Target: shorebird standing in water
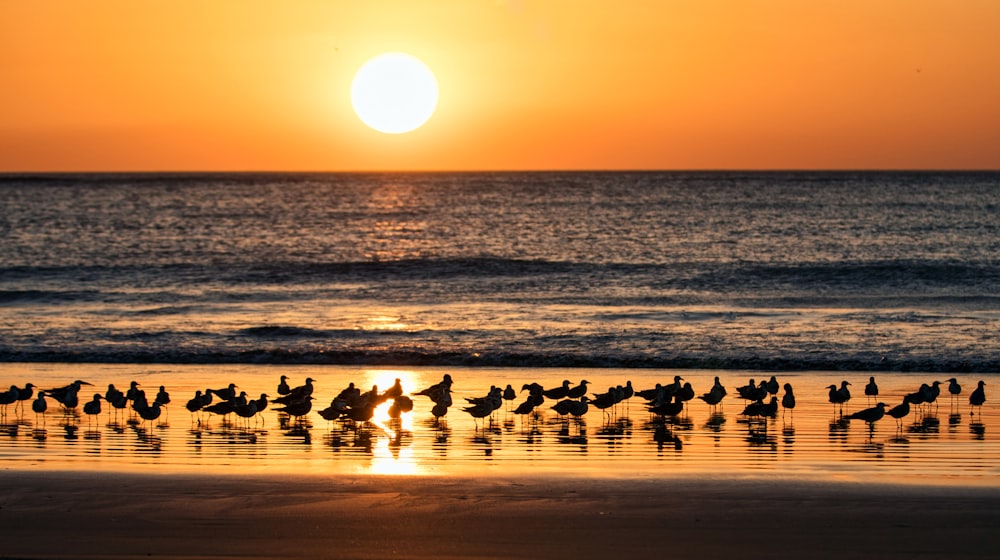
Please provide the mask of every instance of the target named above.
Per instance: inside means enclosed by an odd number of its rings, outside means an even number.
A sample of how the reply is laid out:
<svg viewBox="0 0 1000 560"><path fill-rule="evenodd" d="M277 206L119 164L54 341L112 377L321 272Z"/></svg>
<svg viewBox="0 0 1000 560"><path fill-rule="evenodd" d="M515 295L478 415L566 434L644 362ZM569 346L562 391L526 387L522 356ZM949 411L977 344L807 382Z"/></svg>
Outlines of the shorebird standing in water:
<svg viewBox="0 0 1000 560"><path fill-rule="evenodd" d="M782 410L782 416L784 419L785 412L791 410L794 418L794 409L796 404L792 386L790 383L785 383L784 386L785 393L782 398L781 402Z"/></svg>
<svg viewBox="0 0 1000 560"><path fill-rule="evenodd" d="M980 380L976 389L970 395L969 401L970 405L970 415L972 414L971 410L975 407L979 407L980 414L981 416L981 409L986 400L984 387L986 382Z"/></svg>
<svg viewBox="0 0 1000 560"><path fill-rule="evenodd" d="M93 396L92 400L84 404L83 409L84 413L88 415L88 417L92 419L101 413L102 409L101 404L102 396L96 392Z"/></svg>
<svg viewBox="0 0 1000 560"><path fill-rule="evenodd" d="M543 396L554 400L566 398L570 389L570 380L564 380L561 386L547 390L543 390Z"/></svg>
<svg viewBox="0 0 1000 560"><path fill-rule="evenodd" d="M33 390L35 386L31 383L27 383L24 387L18 389L17 401L15 404L15 411L16 413L19 407L23 413L24 403L31 399L33 396Z"/></svg>
<svg viewBox="0 0 1000 560"><path fill-rule="evenodd" d="M566 397L573 399L579 399L584 396L587 392L587 385L590 382L586 380L582 380L580 384L568 390Z"/></svg>
<svg viewBox="0 0 1000 560"><path fill-rule="evenodd" d="M836 385L831 385L827 387L829 390L829 401L836 406L839 405L840 414L843 415L844 404L850 400L851 396L849 389L847 388L850 383L844 379L838 389Z"/></svg>
<svg viewBox="0 0 1000 560"><path fill-rule="evenodd" d="M279 383L277 387L277 395L282 396L287 395L291 390L291 389L287 382L288 376L281 374Z"/></svg>
<svg viewBox="0 0 1000 560"><path fill-rule="evenodd" d="M870 406L872 399L877 399L879 393L879 389L876 383L874 376L870 376L869 383L865 387L864 392L868 400Z"/></svg>
<svg viewBox="0 0 1000 560"><path fill-rule="evenodd" d="M902 403L894 407L886 413L897 420L897 429L901 431L902 429L902 419L910 413L910 403L908 397L904 396Z"/></svg>
<svg viewBox="0 0 1000 560"><path fill-rule="evenodd" d="M961 386L954 377L947 380L949 383L948 389L950 396L950 408L954 411L958 402L958 398L962 390Z"/></svg>
<svg viewBox="0 0 1000 560"><path fill-rule="evenodd" d="M885 409L887 405L883 402L879 402L873 407L856 412L847 416L847 419L858 419L864 421L870 425L884 417L886 411Z"/></svg>
<svg viewBox="0 0 1000 560"><path fill-rule="evenodd" d="M32 409L36 416L36 423L38 415L42 415L43 423L45 418L45 413L47 409L47 402L45 399L46 396L44 391L38 391L36 399L32 403Z"/></svg>

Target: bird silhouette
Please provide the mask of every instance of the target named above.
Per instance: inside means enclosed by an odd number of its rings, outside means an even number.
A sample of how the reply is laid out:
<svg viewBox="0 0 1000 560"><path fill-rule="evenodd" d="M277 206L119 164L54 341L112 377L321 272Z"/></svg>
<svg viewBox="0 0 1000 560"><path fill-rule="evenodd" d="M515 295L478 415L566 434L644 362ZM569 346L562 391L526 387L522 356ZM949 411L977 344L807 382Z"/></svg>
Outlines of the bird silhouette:
<svg viewBox="0 0 1000 560"><path fill-rule="evenodd" d="M44 414L47 409L47 402L45 398L46 396L44 391L38 391L36 399L32 403L32 409L35 414L37 420L37 416L41 414L44 421Z"/></svg>
<svg viewBox="0 0 1000 560"><path fill-rule="evenodd" d="M958 383L957 379L953 377L947 380L949 383L948 390L950 395L951 403L953 407L957 401L962 389L961 385Z"/></svg>
<svg viewBox="0 0 1000 560"><path fill-rule="evenodd" d="M869 424L872 424L883 418L886 413L886 404L883 402L879 402L874 407L862 410L849 415L845 418L862 420Z"/></svg>
<svg viewBox="0 0 1000 560"><path fill-rule="evenodd" d="M981 379L978 383L977 388L971 393L969 398L970 410L975 407L979 407L981 412L981 408L986 401L985 390L985 382Z"/></svg>
<svg viewBox="0 0 1000 560"><path fill-rule="evenodd" d="M570 380L564 380L561 386L551 389L543 391L543 396L550 399L556 400L566 398L570 389Z"/></svg>
<svg viewBox="0 0 1000 560"><path fill-rule="evenodd" d="M879 394L879 389L874 376L870 376L869 383L865 386L864 393L870 402L873 399L877 398Z"/></svg>
<svg viewBox="0 0 1000 560"><path fill-rule="evenodd" d="M24 387L18 388L17 402L15 404L15 412L19 408L23 409L24 403L31 399L32 399L34 391L35 386L31 383L26 383Z"/></svg>
<svg viewBox="0 0 1000 560"><path fill-rule="evenodd" d="M224 401L228 401L234 399L236 395L237 384L231 383L228 386L222 389L207 389L206 393L213 395Z"/></svg>
<svg viewBox="0 0 1000 560"><path fill-rule="evenodd" d="M908 397L904 396L902 403L894 407L887 411L887 414L892 417L897 421L897 426L900 430L902 427L902 418L906 417L910 412L910 404Z"/></svg>
<svg viewBox="0 0 1000 560"><path fill-rule="evenodd" d="M785 412L785 411L794 409L796 405L796 402L791 383L785 383L783 387L785 391L781 401L782 411L783 417Z"/></svg>
<svg viewBox="0 0 1000 560"><path fill-rule="evenodd" d="M102 410L101 401L103 397L100 394L96 393L93 396L92 400L84 404L83 409L84 413L90 416L95 416L100 414Z"/></svg>
<svg viewBox="0 0 1000 560"><path fill-rule="evenodd" d="M587 386L590 382L586 380L582 380L578 385L568 390L566 396L571 399L579 399L584 396L587 392Z"/></svg>

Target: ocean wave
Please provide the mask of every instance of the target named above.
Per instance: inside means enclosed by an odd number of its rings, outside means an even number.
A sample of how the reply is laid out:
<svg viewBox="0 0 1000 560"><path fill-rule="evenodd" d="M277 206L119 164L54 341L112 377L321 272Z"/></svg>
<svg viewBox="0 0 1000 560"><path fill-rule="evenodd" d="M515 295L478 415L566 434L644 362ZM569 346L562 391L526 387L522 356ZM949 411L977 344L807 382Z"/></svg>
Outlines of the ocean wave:
<svg viewBox="0 0 1000 560"><path fill-rule="evenodd" d="M0 290L0 304L36 303L51 302L67 302L92 300L99 295L98 291L33 290L30 289L26 290Z"/></svg>
<svg viewBox="0 0 1000 560"><path fill-rule="evenodd" d="M268 338L278 338L285 337L296 338L300 337L319 338L329 338L332 334L326 331L301 327L291 326L265 325L240 329L235 333L251 337Z"/></svg>
<svg viewBox="0 0 1000 560"><path fill-rule="evenodd" d="M637 368L771 371L852 371L988 373L1000 371L1000 359L988 357L975 359L963 358L908 358L890 359L873 355L810 356L707 355L670 355L656 356L601 353L569 353L434 351L415 349L374 349L310 350L270 347L241 350L150 350L136 347L129 349L113 349L14 351L0 350L0 362L99 363L264 364L358 365L383 367L432 366L565 368Z"/></svg>

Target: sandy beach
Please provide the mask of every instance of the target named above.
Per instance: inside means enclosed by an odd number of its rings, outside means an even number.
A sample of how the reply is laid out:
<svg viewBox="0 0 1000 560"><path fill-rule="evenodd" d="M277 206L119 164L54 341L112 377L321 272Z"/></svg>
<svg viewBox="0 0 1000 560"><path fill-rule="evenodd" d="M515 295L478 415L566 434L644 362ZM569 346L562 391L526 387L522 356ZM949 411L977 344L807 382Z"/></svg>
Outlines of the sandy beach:
<svg viewBox="0 0 1000 560"><path fill-rule="evenodd" d="M488 558L719 557L735 555L757 558L993 558L1000 543L1000 488L807 482L783 479L717 479L693 477L654 479L491 477L305 477L161 475L6 471L0 474L0 524L5 530L3 557L22 558L294 558Z"/></svg>

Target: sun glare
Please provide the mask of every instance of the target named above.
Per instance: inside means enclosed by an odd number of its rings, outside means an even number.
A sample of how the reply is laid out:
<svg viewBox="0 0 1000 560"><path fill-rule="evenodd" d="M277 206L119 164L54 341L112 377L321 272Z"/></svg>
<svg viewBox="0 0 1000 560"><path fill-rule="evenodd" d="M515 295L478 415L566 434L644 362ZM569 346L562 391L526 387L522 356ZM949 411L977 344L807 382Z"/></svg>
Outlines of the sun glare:
<svg viewBox="0 0 1000 560"><path fill-rule="evenodd" d="M417 58L404 53L386 53L368 60L356 73L351 86L351 102L358 117L370 128L387 134L399 134L409 132L422 126L432 115L437 105L438 95L438 84L431 70Z"/></svg>

